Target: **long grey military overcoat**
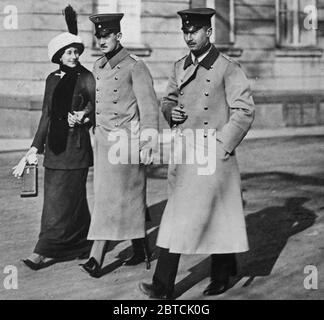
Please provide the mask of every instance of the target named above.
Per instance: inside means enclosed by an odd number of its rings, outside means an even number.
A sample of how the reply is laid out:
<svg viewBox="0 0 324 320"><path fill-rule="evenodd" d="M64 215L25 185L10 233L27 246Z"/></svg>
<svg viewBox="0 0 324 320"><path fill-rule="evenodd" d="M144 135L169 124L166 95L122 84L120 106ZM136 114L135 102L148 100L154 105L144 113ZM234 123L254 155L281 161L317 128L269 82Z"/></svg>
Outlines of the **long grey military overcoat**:
<svg viewBox="0 0 324 320"><path fill-rule="evenodd" d="M139 149L153 148L153 140L143 139L142 133L148 129L158 130L158 115L159 109L151 75L144 62L140 60L135 56L131 55L124 48L108 61L105 56L97 60L94 66L94 75L96 79L96 119L94 155L94 206L88 238L92 240L124 240L144 237L145 231L146 190L145 169L139 162ZM125 158L120 155L129 151ZM116 140L110 138L115 136Z"/></svg>
<svg viewBox="0 0 324 320"><path fill-rule="evenodd" d="M163 214L157 241L157 245L164 248L169 248L172 253L203 254L244 252L248 250L248 246L245 223L243 212L240 185L240 175L235 154L235 149L243 139L252 124L254 117L254 105L248 81L239 64L218 52L216 48L212 47L209 53L197 66L193 65L190 54L175 63L169 82L166 95L162 100L162 111L172 127L171 110L176 106L180 107L187 113L188 118L183 124L176 126L173 130L173 143L168 175L169 199ZM209 151L210 170L198 171L204 168L203 162L199 160L199 156ZM224 149L232 155L226 160L221 160L221 154ZM190 151L194 152L194 159L190 158ZM188 137L194 133L195 141ZM183 161L178 161L181 155ZM189 159L185 164L183 159Z"/></svg>

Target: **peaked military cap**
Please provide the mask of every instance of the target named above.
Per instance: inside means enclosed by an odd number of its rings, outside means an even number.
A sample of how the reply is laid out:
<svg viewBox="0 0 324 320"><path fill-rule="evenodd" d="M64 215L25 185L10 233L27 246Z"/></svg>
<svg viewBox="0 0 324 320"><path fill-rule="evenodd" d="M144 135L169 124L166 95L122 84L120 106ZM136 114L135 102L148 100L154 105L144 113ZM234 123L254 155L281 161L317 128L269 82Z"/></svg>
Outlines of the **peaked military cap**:
<svg viewBox="0 0 324 320"><path fill-rule="evenodd" d="M92 15L88 18L95 24L95 34L97 37L101 36L105 36L112 32L120 32L120 22L124 15L123 13L114 13L110 14L98 14Z"/></svg>
<svg viewBox="0 0 324 320"><path fill-rule="evenodd" d="M211 27L211 17L217 12L213 9L209 8L193 8L191 9L184 10L176 12L180 15L180 16L182 20L182 30L185 31L190 32L194 32L205 26Z"/></svg>

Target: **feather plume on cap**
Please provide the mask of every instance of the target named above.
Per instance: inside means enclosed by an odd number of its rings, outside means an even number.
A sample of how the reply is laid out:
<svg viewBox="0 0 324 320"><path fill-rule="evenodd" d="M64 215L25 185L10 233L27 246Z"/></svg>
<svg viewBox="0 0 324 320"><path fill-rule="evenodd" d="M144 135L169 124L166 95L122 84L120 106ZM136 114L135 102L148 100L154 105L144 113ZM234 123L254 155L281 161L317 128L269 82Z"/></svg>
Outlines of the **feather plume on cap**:
<svg viewBox="0 0 324 320"><path fill-rule="evenodd" d="M62 12L65 17L66 22L68 29L68 31L72 34L77 35L78 33L77 18L77 14L75 10L73 9L71 5L68 5Z"/></svg>

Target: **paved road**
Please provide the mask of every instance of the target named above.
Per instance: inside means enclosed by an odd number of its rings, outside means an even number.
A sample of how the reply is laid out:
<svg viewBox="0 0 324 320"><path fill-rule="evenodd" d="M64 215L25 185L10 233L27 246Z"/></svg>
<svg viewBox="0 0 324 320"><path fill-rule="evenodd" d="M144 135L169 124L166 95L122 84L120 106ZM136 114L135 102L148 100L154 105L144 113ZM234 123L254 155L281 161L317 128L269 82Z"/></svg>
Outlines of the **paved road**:
<svg viewBox="0 0 324 320"><path fill-rule="evenodd" d="M233 288L221 296L207 299L324 299L324 165L324 137L302 138L279 138L268 140L247 141L239 148L238 156L242 174L244 197L247 202L245 210L251 252L238 255L239 275L233 281ZM150 281L156 261L150 271L146 271L143 264L135 267L120 266L120 260L130 254L130 242L114 243L107 254L104 263L106 275L99 279L93 279L79 270L78 261L63 262L36 272L28 269L19 261L31 252L37 239L43 195L42 188L38 198L20 199L19 194L19 182L10 177L10 169L22 154L21 153L0 153L0 299L145 299L137 289L138 280ZM208 283L208 268L209 262L207 256L182 256L180 264L176 289L180 299L204 299L201 292ZM149 168L148 199L152 220L148 227L152 248L154 245L157 229L166 199L166 166ZM3 273L4 267L12 264L18 268L18 290L5 290L2 285L7 275ZM308 265L316 266L318 273L318 289L308 290L304 288L304 281L307 275L303 269ZM88 185L88 196L91 208L93 204L93 178L91 170ZM43 182L43 169L40 167L40 186Z"/></svg>

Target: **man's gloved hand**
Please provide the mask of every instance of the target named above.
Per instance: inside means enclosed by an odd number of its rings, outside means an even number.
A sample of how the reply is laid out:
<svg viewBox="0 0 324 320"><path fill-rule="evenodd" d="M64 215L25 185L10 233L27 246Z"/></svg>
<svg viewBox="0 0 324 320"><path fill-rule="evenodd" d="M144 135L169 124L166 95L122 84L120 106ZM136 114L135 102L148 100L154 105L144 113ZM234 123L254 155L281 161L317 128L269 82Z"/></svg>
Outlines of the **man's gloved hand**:
<svg viewBox="0 0 324 320"><path fill-rule="evenodd" d="M187 120L188 116L185 111L183 111L180 107L176 107L172 109L171 115L171 119L174 124L181 124L185 122Z"/></svg>

